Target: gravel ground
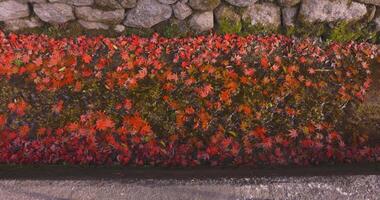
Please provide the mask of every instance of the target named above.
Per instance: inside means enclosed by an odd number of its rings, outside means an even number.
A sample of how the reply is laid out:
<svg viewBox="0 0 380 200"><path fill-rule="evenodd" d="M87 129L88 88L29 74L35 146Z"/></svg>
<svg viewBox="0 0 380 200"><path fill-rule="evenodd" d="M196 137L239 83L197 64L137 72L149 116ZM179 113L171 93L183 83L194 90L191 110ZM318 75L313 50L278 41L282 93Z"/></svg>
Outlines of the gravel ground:
<svg viewBox="0 0 380 200"><path fill-rule="evenodd" d="M347 176L310 176L274 177L240 178L200 179L186 179L182 180L166 179L127 179L123 178L117 179L85 179L79 180L71 179L54 180L48 179L44 180L28 179L6 179L0 180L0 200L62 200L81 199L85 200L89 199L112 200L124 199L131 200L137 199L146 200L169 200L173 199L186 200L217 200L230 199L243 200L266 199L315 199L319 200L324 199L342 199L346 200L351 199L357 200L364 199L380 199L380 175L349 175Z"/></svg>

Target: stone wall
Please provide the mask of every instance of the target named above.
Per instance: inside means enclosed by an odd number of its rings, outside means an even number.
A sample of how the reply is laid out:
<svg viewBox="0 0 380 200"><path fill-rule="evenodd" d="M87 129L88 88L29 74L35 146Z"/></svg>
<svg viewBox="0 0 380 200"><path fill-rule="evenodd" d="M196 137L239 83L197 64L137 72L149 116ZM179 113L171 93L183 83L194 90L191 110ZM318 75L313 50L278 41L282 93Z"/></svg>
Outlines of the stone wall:
<svg viewBox="0 0 380 200"><path fill-rule="evenodd" d="M7 31L16 31L50 25L61 25L76 23L85 29L107 30L111 32L123 32L131 28L151 29L165 23L164 30L170 30L173 24L182 32L193 32L198 33L213 30L230 33L239 32L248 27L264 27L273 30L280 28L290 29L301 24L312 26L323 23L330 25L339 22L372 24L373 31L380 31L380 0L251 0L0 0L0 20L2 28Z"/></svg>

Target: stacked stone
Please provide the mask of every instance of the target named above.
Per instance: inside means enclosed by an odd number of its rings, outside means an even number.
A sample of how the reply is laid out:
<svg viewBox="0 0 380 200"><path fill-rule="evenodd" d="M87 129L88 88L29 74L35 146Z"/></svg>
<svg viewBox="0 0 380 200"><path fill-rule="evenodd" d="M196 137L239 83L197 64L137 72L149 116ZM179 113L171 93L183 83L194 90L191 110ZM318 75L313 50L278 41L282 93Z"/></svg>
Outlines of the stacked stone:
<svg viewBox="0 0 380 200"><path fill-rule="evenodd" d="M4 22L4 29L14 31L22 29L39 27L45 24L62 24L76 22L87 29L101 29L122 32L128 27L139 28L151 28L164 21L174 21L189 27L196 32L202 32L225 26L225 30L239 31L243 25L257 25L274 28L295 26L296 21L309 23L324 22L358 21L364 18L375 23L380 31L380 10L376 12L377 6L380 6L380 0L306 0L186 0L0 0L0 22Z"/></svg>

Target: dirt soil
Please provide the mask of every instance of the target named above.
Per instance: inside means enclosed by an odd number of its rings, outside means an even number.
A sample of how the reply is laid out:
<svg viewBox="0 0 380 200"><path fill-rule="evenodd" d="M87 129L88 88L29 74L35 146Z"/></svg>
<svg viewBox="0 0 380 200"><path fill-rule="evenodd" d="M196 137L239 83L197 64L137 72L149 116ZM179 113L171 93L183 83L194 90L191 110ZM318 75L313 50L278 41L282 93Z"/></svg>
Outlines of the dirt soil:
<svg viewBox="0 0 380 200"><path fill-rule="evenodd" d="M380 59L377 66L376 64L373 69L371 69L372 74L371 77L372 82L369 90L365 97L364 102L357 107L352 110L352 114L347 115L347 120L349 121L349 125L355 128L359 127L359 130L363 133L369 134L369 139L370 143L375 144L380 144Z"/></svg>

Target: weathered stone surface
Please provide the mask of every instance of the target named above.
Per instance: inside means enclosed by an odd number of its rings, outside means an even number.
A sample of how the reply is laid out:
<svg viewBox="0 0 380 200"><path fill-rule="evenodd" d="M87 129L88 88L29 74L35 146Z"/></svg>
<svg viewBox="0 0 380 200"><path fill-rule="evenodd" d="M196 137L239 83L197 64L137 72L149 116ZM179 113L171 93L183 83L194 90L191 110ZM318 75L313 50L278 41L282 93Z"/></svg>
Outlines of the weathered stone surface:
<svg viewBox="0 0 380 200"><path fill-rule="evenodd" d="M240 15L235 12L231 6L222 5L217 8L215 12L215 17L221 31L225 33L235 33L240 32L242 27Z"/></svg>
<svg viewBox="0 0 380 200"><path fill-rule="evenodd" d="M0 2L0 21L4 21L16 19L26 17L30 15L30 11L27 4L21 3L17 1L11 0L7 0L9 1L4 1Z"/></svg>
<svg viewBox="0 0 380 200"><path fill-rule="evenodd" d="M136 7L128 11L127 14L126 18L124 22L124 25L131 27L144 28L150 28L155 25L170 18L172 14L172 9L170 5L162 4L160 3L156 0L139 0Z"/></svg>
<svg viewBox="0 0 380 200"><path fill-rule="evenodd" d="M183 3L180 1L178 2L172 6L174 14L177 19L183 20L192 14L192 10L187 4Z"/></svg>
<svg viewBox="0 0 380 200"><path fill-rule="evenodd" d="M161 3L166 4L173 4L177 2L177 0L157 0Z"/></svg>
<svg viewBox="0 0 380 200"><path fill-rule="evenodd" d="M220 0L189 0L189 4L193 9L203 11L209 11L214 9L220 4Z"/></svg>
<svg viewBox="0 0 380 200"><path fill-rule="evenodd" d="M128 8L132 8L136 6L137 2L137 0L95 0L95 3L100 6L115 9Z"/></svg>
<svg viewBox="0 0 380 200"><path fill-rule="evenodd" d="M367 13L367 17L366 18L367 22L369 22L373 20L375 18L377 9L375 5L369 5L371 6L367 6L367 11L368 9Z"/></svg>
<svg viewBox="0 0 380 200"><path fill-rule="evenodd" d="M198 32L202 32L210 30L214 27L214 19L213 12L211 11L207 11L205 12L199 13L195 13L190 20L190 27L194 30Z"/></svg>
<svg viewBox="0 0 380 200"><path fill-rule="evenodd" d="M58 24L67 22L71 20L74 20L75 18L72 7L66 4L58 3L43 3L41 4L34 4L33 8L36 15L43 21L50 23L58 23Z"/></svg>
<svg viewBox="0 0 380 200"><path fill-rule="evenodd" d="M187 22L183 20L180 20L173 18L169 20L169 22L171 27L175 27L176 30L175 31L176 36L178 36L178 37L187 35L191 30L188 23Z"/></svg>
<svg viewBox="0 0 380 200"><path fill-rule="evenodd" d="M256 0L225 0L232 5L240 7L246 7L258 1Z"/></svg>
<svg viewBox="0 0 380 200"><path fill-rule="evenodd" d="M25 3L45 3L48 1L46 0L17 0L18 2Z"/></svg>
<svg viewBox="0 0 380 200"><path fill-rule="evenodd" d="M343 20L348 21L355 21L360 19L367 14L367 10L366 5L355 2L351 2L351 0L337 0L333 1L327 0L303 0L301 5L300 14L301 20L311 23L316 22L331 22Z"/></svg>
<svg viewBox="0 0 380 200"><path fill-rule="evenodd" d="M137 4L137 0L121 0L119 1L123 8L132 8L136 6Z"/></svg>
<svg viewBox="0 0 380 200"><path fill-rule="evenodd" d="M123 8L120 3L116 0L95 0L95 3L100 6L105 7L116 9L120 9Z"/></svg>
<svg viewBox="0 0 380 200"><path fill-rule="evenodd" d="M376 27L376 31L380 31L380 16L378 16L374 18L373 22L375 23Z"/></svg>
<svg viewBox="0 0 380 200"><path fill-rule="evenodd" d="M380 0L355 0L362 3L376 5L376 6L380 6Z"/></svg>
<svg viewBox="0 0 380 200"><path fill-rule="evenodd" d="M56 3L62 3L78 6L88 6L94 4L94 0L49 0L49 2Z"/></svg>
<svg viewBox="0 0 380 200"><path fill-rule="evenodd" d="M94 30L107 30L109 29L109 25L102 23L98 22L94 22L82 20L78 20L78 23L82 26L87 29Z"/></svg>
<svg viewBox="0 0 380 200"><path fill-rule="evenodd" d="M34 17L30 18L18 19L6 21L5 20L4 25L5 29L11 31L16 31L29 28L34 28L42 26L43 24L38 18Z"/></svg>
<svg viewBox="0 0 380 200"><path fill-rule="evenodd" d="M282 21L283 25L288 26L286 27L292 26L296 25L295 24L297 14L297 10L299 10L295 7L286 7L282 9Z"/></svg>
<svg viewBox="0 0 380 200"><path fill-rule="evenodd" d="M281 24L281 12L279 7L274 4L270 3L263 3L261 4L253 4L247 8L248 9L244 11L243 16L242 15L243 20L248 22L252 25L259 25L272 27L276 28L280 26Z"/></svg>
<svg viewBox="0 0 380 200"><path fill-rule="evenodd" d="M286 7L291 7L296 5L302 1L300 0L277 0L280 5Z"/></svg>
<svg viewBox="0 0 380 200"><path fill-rule="evenodd" d="M119 23L123 20L125 12L124 9L119 9L110 11L106 11L94 8L88 7L76 7L75 9L75 13L78 18L87 21L99 22L106 23L115 24Z"/></svg>
<svg viewBox="0 0 380 200"><path fill-rule="evenodd" d="M121 33L121 32L125 31L126 27L123 25L119 25L121 24L117 25L114 27L114 31Z"/></svg>

